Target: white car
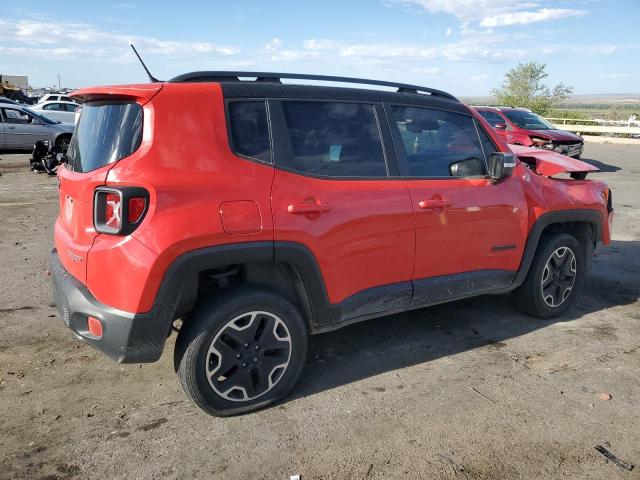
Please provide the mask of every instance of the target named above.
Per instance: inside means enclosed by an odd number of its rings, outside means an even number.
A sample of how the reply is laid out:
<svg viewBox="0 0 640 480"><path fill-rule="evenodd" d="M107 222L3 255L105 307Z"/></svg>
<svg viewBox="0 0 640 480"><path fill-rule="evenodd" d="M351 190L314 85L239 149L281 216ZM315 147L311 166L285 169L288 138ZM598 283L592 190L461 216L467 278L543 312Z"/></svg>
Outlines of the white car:
<svg viewBox="0 0 640 480"><path fill-rule="evenodd" d="M47 102L54 101L73 102L73 100L69 95L61 94L46 94L38 100L38 104Z"/></svg>
<svg viewBox="0 0 640 480"><path fill-rule="evenodd" d="M80 105L74 102L60 101L49 101L47 102L37 104L31 107L31 109L53 120L69 123L75 123L76 117L75 113L80 107Z"/></svg>

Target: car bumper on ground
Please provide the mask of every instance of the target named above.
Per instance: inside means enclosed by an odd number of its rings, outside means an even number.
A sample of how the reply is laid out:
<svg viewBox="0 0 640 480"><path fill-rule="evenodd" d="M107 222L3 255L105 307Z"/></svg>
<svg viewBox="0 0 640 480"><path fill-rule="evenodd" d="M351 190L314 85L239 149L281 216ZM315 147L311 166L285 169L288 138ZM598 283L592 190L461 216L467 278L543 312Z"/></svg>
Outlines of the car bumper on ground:
<svg viewBox="0 0 640 480"><path fill-rule="evenodd" d="M50 255L50 270L53 286L53 293L58 310L66 325L72 330L76 337L105 354L119 363L138 363L155 361L160 357L168 332L160 330L150 314L135 314L121 311L103 304L93 297L84 285L67 272L54 249ZM99 338L91 333L89 327L89 316L100 321L102 334Z"/></svg>

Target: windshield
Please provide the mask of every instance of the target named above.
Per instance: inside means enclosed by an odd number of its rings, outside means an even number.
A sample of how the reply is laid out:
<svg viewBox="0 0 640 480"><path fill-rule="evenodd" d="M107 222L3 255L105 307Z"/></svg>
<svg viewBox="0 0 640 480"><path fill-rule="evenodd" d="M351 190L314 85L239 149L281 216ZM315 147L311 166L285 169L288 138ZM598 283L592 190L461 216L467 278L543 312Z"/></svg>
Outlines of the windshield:
<svg viewBox="0 0 640 480"><path fill-rule="evenodd" d="M88 172L117 161L130 155L139 148L142 138L143 115L141 106L133 102L106 103L102 102L90 102L83 105L82 111L67 153L68 167L72 170L78 172Z"/></svg>
<svg viewBox="0 0 640 480"><path fill-rule="evenodd" d="M520 110L503 110L504 113L510 121L520 128L532 130L546 130L555 129L554 126L543 118L536 114L531 112Z"/></svg>
<svg viewBox="0 0 640 480"><path fill-rule="evenodd" d="M61 123L61 122L54 120L51 119L28 108L24 108L24 111L28 112L31 115L42 121L47 124L57 124Z"/></svg>

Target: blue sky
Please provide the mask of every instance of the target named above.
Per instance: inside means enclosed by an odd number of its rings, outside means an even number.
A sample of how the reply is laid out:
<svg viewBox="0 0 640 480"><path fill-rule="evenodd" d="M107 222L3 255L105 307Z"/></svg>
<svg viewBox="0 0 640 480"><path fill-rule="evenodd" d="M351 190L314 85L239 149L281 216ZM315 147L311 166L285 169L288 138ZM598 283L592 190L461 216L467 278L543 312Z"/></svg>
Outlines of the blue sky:
<svg viewBox="0 0 640 480"><path fill-rule="evenodd" d="M63 86L76 87L97 84L146 82L146 77L129 49L128 42L133 40L154 75L163 80L193 70L247 70L297 72L365 77L415 83L446 90L460 96L484 95L501 82L505 72L520 62L535 60L548 64L549 84L563 82L574 87L574 93L640 93L640 0L553 0L434 0L282 1L262 2L245 0L209 1L73 1L49 2L24 0L2 3L0 10L0 74L27 74L33 86L48 86L58 82L56 74L61 73Z"/></svg>

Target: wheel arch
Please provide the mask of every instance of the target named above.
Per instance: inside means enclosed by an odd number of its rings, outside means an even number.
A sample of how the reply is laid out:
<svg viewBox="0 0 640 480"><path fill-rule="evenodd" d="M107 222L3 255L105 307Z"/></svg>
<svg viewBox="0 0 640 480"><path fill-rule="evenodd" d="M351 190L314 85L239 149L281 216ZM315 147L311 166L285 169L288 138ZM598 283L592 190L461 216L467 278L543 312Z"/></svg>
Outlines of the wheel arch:
<svg viewBox="0 0 640 480"><path fill-rule="evenodd" d="M58 133L54 138L54 145L57 145L58 141L64 138L69 138L67 139L71 140L73 134L69 132L60 132L62 133Z"/></svg>
<svg viewBox="0 0 640 480"><path fill-rule="evenodd" d="M225 287L240 284L249 284L265 287L282 295L294 304L300 311L311 333L316 331L316 318L331 319L339 317L339 307L330 305L328 299L322 274L313 253L305 246L295 242L244 242L200 249L185 253L175 259L167 270L156 295L153 311L168 309L173 312L170 323L164 327L168 333L174 319L186 317L200 299L223 293Z"/></svg>
<svg viewBox="0 0 640 480"><path fill-rule="evenodd" d="M529 232L520 268L511 288L519 287L524 281L532 264L534 255L543 236L557 232L568 232L577 238L583 249L586 271L590 269L593 251L597 242L603 240L603 220L601 212L591 209L575 209L571 210L562 210L545 213L538 218Z"/></svg>

